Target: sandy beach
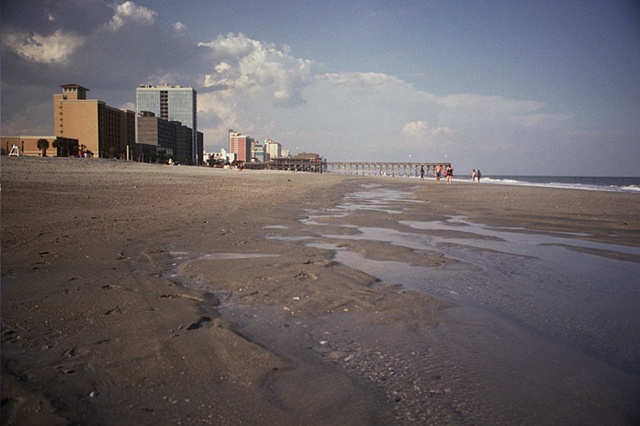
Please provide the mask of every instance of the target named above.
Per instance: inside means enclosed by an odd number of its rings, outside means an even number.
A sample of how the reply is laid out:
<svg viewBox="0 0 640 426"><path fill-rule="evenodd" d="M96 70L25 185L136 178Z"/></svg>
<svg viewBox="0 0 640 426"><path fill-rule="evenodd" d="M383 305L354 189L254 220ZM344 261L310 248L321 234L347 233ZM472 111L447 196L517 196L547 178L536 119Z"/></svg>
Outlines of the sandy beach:
<svg viewBox="0 0 640 426"><path fill-rule="evenodd" d="M320 424L632 424L638 421L640 396L637 333L623 328L618 340L573 331L566 347L559 343L561 331L538 321L534 310L511 311L509 306L489 310L500 321L502 344L488 334L492 316L469 316L481 303L459 310L460 299L410 285L398 276L384 278L381 273L401 264L419 268L421 283L430 281L424 270L452 279L474 267L482 270L482 262L389 240L360 238L366 232L396 232L395 239L410 234L451 246L481 224L487 244L499 240L491 228L518 228L518 234L568 239L547 244L626 268L620 275L630 300L638 295L636 271L640 261L640 197L634 194L457 183L436 185L433 180L162 166L109 160L3 157L1 166L2 370L2 424L141 424ZM511 347L535 351L567 361L552 372L539 358L521 360L531 371L520 376L513 372L487 379L511 397L484 391L482 376L475 385L466 361L475 348L495 347L491 361L503 365ZM549 400L513 391L525 380L543 380L538 372L545 370L543 386L567 397L560 409L548 409ZM391 202L363 208L357 193L383 189ZM418 229L426 223L446 221L452 216L464 218L466 228ZM618 305L621 324L640 319L632 302ZM474 259L495 249L489 246L473 251ZM521 253L510 257L521 263L535 254ZM482 330L469 326L481 317L486 321ZM439 361L452 363L446 371Z"/></svg>

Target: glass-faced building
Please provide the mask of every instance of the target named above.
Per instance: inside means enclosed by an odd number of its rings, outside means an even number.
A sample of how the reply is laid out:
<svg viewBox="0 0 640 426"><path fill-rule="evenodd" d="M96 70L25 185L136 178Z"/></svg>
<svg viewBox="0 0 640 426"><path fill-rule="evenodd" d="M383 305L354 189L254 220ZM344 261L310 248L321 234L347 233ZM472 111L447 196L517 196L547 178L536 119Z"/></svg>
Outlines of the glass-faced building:
<svg viewBox="0 0 640 426"><path fill-rule="evenodd" d="M136 112L138 116L145 111L154 113L156 117L169 121L178 121L185 126L192 129L192 133L190 143L190 157L193 164L199 164L202 160L202 153L198 142L197 119L197 93L192 87L186 87L170 85L150 86L152 85L141 85L136 90Z"/></svg>

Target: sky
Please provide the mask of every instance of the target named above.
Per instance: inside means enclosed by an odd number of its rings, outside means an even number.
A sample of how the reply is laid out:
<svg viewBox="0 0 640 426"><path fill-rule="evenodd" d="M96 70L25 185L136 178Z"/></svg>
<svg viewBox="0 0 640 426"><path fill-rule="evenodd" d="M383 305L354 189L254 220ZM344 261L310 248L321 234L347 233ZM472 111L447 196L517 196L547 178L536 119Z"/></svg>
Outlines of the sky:
<svg viewBox="0 0 640 426"><path fill-rule="evenodd" d="M293 153L314 152L331 161L451 162L458 175L481 169L484 175L640 176L640 3L635 0L542 0L531 2L504 0L341 0L272 0L267 2L234 0L2 0L0 13L1 131L3 135L53 135L53 93L61 93L60 85L75 83L90 89L88 96L118 108L135 110L135 89L142 84L169 84L193 87L198 93L198 130L204 132L206 152L228 149L228 129L234 129L261 141L269 137Z"/></svg>

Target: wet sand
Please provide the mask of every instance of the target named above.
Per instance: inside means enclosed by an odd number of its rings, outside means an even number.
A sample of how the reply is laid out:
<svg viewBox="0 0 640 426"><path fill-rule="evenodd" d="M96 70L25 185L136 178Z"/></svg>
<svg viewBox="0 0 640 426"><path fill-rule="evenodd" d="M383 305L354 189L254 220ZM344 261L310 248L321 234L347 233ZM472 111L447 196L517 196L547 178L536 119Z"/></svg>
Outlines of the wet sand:
<svg viewBox="0 0 640 426"><path fill-rule="evenodd" d="M464 406L464 398L442 382L439 364L413 368L416 359L427 359L436 349L424 337L460 323L446 311L455 304L335 261L332 252L312 243L327 244L320 234L336 234L335 243L368 259L394 261L437 268L457 262L440 254L377 242L348 242L337 237L358 234L357 228L343 226L343 219L333 209L346 195L372 183L411 194L413 204L398 211L373 210L352 220L353 225L403 230L402 220L440 220L450 215L462 215L477 223L583 234L583 240L640 246L640 197L626 194L462 184L447 185L409 179L172 167L103 160L4 157L2 161L2 423L83 424L465 424L474 419L474 406ZM539 419L517 418L522 411L507 409L484 418L533 425ZM601 417L624 424L636 414L624 409ZM324 217L321 231L309 225L315 215ZM638 262L637 256L629 255L623 261Z"/></svg>

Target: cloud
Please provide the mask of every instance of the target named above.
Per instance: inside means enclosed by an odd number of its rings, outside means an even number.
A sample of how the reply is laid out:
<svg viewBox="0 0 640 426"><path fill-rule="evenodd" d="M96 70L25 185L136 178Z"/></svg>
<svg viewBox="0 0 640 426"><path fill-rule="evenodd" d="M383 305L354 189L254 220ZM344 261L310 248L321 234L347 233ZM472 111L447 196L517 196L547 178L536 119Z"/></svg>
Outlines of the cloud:
<svg viewBox="0 0 640 426"><path fill-rule="evenodd" d="M207 57L212 65L209 71L204 76L203 84L205 88L224 92L218 95L222 97L235 96L252 96L268 105L290 107L305 103L302 93L307 84L312 62L307 60L296 58L290 55L287 48L280 50L272 44L250 39L241 34L235 35L219 36L215 40L205 43L199 43L198 46L206 49Z"/></svg>
<svg viewBox="0 0 640 426"><path fill-rule="evenodd" d="M405 124L401 132L404 137L409 140L422 141L429 143L435 142L442 137L452 134L454 132L448 127L432 127L425 121L413 121Z"/></svg>
<svg viewBox="0 0 640 426"><path fill-rule="evenodd" d="M83 44L83 39L74 35L57 30L52 34L47 36L36 33L29 34L22 32L11 33L7 31L2 33L2 43L5 47L19 55L22 58L32 62L48 64L59 63L66 63L70 55L79 47Z"/></svg>
<svg viewBox="0 0 640 426"><path fill-rule="evenodd" d="M510 115L527 113L538 110L544 107L544 103L536 101L526 101L510 99L499 96L487 96L471 94L455 94L442 97L438 102L445 107L451 109L467 113L479 113L492 115L495 114Z"/></svg>
<svg viewBox="0 0 640 426"><path fill-rule="evenodd" d="M546 105L541 101L512 99L499 96L486 96L466 93L449 95L440 98L436 101L441 108L440 118L457 122L458 126L479 129L490 129L496 134L512 134L526 130L550 130L558 129L569 121L570 116L563 114L550 114L544 112Z"/></svg>
<svg viewBox="0 0 640 426"><path fill-rule="evenodd" d="M156 12L146 8L144 6L140 6L130 1L128 1L115 7L115 13L108 24L108 28L115 31L121 28L126 22L130 22L143 25L150 25L155 22Z"/></svg>
<svg viewBox="0 0 640 426"><path fill-rule="evenodd" d="M118 107L119 109L126 110L136 111L136 107L135 102L126 102Z"/></svg>
<svg viewBox="0 0 640 426"><path fill-rule="evenodd" d="M328 73L323 76L335 86L347 92L351 96L357 96L378 98L388 96L395 100L398 93L418 92L413 87L403 80L385 73L367 72L343 72L341 73ZM412 100L406 99L410 102Z"/></svg>
<svg viewBox="0 0 640 426"><path fill-rule="evenodd" d="M515 125L523 127L554 128L560 125L562 125L568 122L571 116L564 114L553 114L535 113L533 114L529 114L515 115L511 117L510 122Z"/></svg>

